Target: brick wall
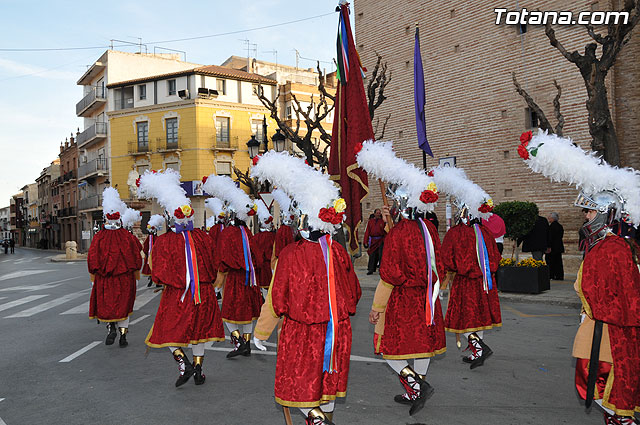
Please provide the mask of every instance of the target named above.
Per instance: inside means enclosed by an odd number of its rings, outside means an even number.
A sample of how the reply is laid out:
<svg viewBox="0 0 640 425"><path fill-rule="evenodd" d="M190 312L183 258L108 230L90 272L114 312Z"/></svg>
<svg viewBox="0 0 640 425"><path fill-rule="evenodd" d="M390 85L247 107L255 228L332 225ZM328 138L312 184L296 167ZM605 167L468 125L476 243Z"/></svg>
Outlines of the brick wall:
<svg viewBox="0 0 640 425"><path fill-rule="evenodd" d="M514 25L495 25L495 6L516 10L516 2L497 3L486 1L461 2L413 1L354 0L356 44L365 67L373 68L376 52L382 55L392 74L392 80L386 91L388 98L376 112L377 117L391 116L384 139L393 141L399 155L421 166L423 157L417 146L413 101L413 53L415 24L419 23L426 88L426 109L427 135L436 159L428 158L428 167L436 166L440 157L457 156L457 165L490 194L496 203L515 200L537 202L542 216L556 210L565 229L565 245L574 252L582 216L580 209L571 206L578 192L569 185L553 183L541 176L530 172L516 152L519 136L525 129L525 103L514 89L510 73L515 72L519 81L545 111L554 126L552 102L556 92L552 79L557 79L563 90L561 103L566 122L563 133L587 149L590 143L585 104L586 92L579 70L550 45L542 27L529 26L526 34L520 34ZM638 146L640 98L640 37L637 33L619 58L615 71L609 75L609 92L621 143L624 165L640 166L640 150ZM582 26L555 26L557 37L568 50L584 51L584 45L591 40ZM575 12L592 8L592 1L524 1L517 4L530 10L571 10ZM364 205L365 222L372 209L381 206L380 194L376 186ZM444 224L444 202L440 202L436 211L440 220Z"/></svg>

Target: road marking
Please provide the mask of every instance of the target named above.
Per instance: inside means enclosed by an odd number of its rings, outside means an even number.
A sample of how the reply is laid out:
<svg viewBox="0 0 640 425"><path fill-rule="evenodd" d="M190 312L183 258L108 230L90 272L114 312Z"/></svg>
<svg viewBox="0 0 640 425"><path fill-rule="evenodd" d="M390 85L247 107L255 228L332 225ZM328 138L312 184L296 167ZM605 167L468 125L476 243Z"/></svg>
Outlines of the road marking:
<svg viewBox="0 0 640 425"><path fill-rule="evenodd" d="M0 402L4 401L6 399L4 398L0 398Z"/></svg>
<svg viewBox="0 0 640 425"><path fill-rule="evenodd" d="M88 314L89 310L89 301L87 301L78 306L61 313L60 314L60 315L79 314Z"/></svg>
<svg viewBox="0 0 640 425"><path fill-rule="evenodd" d="M48 296L48 294L43 294L45 295L33 295L25 297L20 299L5 303L0 305L0 311L3 311L32 301Z"/></svg>
<svg viewBox="0 0 640 425"><path fill-rule="evenodd" d="M6 288L0 289L1 292L10 291L32 291L47 290L58 286L62 283L72 280L79 279L83 279L86 277L81 276L73 277L56 281L43 284L39 285L24 285Z"/></svg>
<svg viewBox="0 0 640 425"><path fill-rule="evenodd" d="M151 290L150 290L143 292L141 295L137 296L135 302L134 307L134 311L138 310L149 302L155 297L160 294L160 290L159 292L155 292Z"/></svg>
<svg viewBox="0 0 640 425"><path fill-rule="evenodd" d="M41 270L26 270L10 273L0 277L0 281L5 280L21 277L37 274L45 273L50 272L55 270L43 269L39 269Z"/></svg>
<svg viewBox="0 0 640 425"><path fill-rule="evenodd" d="M533 314L529 314L523 313L510 306L503 305L502 307L507 310L515 314L520 317L525 318L549 317L565 317L576 316L576 313L570 313L548 314L543 314L539 315Z"/></svg>
<svg viewBox="0 0 640 425"><path fill-rule="evenodd" d="M151 315L144 315L132 321L130 321L129 326L134 325L140 322L150 316Z"/></svg>
<svg viewBox="0 0 640 425"><path fill-rule="evenodd" d="M85 291L81 291L74 293L68 294L58 298L23 311L14 314L6 317L5 318L29 317L55 307L82 296Z"/></svg>
<svg viewBox="0 0 640 425"><path fill-rule="evenodd" d="M0 418L0 425L7 425L5 421Z"/></svg>
<svg viewBox="0 0 640 425"><path fill-rule="evenodd" d="M79 350L59 361L60 362L70 362L81 355L98 345L99 345L103 342L101 341L94 341L83 348Z"/></svg>

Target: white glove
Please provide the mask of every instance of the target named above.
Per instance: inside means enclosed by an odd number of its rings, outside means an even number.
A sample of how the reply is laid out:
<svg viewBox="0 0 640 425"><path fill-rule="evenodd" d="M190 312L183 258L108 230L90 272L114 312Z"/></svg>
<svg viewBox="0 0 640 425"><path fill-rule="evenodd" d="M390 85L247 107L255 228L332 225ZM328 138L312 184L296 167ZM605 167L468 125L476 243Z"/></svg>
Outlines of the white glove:
<svg viewBox="0 0 640 425"><path fill-rule="evenodd" d="M267 348L263 345L262 341L258 339L254 336L253 338L253 342L257 349L258 349L261 351L267 351Z"/></svg>

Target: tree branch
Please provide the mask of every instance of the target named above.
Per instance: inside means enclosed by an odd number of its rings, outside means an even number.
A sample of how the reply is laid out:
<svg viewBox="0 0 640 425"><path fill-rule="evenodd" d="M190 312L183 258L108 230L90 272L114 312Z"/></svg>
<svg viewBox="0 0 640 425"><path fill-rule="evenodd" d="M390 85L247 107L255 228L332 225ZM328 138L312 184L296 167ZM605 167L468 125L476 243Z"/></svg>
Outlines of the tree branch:
<svg viewBox="0 0 640 425"><path fill-rule="evenodd" d="M563 133L563 129L565 122L565 120L560 108L560 99L562 92L561 87L554 78L553 83L557 90L557 94L553 101L555 116L558 122L555 128L555 132L558 136L562 137Z"/></svg>
<svg viewBox="0 0 640 425"><path fill-rule="evenodd" d="M374 119L375 111L387 98L384 94L384 90L391 80L391 73L388 69L387 63L382 61L382 56L376 52L377 59L369 81L367 85L367 89L368 107L371 121Z"/></svg>
<svg viewBox="0 0 640 425"><path fill-rule="evenodd" d="M539 127L544 130L554 133L554 130L543 111L525 90L521 86L518 82L516 78L515 73L512 73L513 82L517 92L523 97L527 104L530 109L535 112L538 117L539 121Z"/></svg>
<svg viewBox="0 0 640 425"><path fill-rule="evenodd" d="M250 193L256 198L261 190L261 186L257 179L258 178L251 178L249 169L245 172L243 172L234 166L233 170L236 176L236 181L240 182L246 186L250 189Z"/></svg>

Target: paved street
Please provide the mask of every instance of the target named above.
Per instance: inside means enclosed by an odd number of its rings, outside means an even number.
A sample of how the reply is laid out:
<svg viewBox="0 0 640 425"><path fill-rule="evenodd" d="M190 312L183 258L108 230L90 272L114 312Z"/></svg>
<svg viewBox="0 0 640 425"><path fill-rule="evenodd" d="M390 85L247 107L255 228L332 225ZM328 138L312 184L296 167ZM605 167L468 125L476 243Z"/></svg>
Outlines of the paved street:
<svg viewBox="0 0 640 425"><path fill-rule="evenodd" d="M161 296L146 287L146 280L140 282L129 334L130 347L104 346L106 328L87 318L90 284L85 262L69 263L50 263L53 252L17 249L15 255L0 255L0 425L63 424L174 424L178 423L251 424L284 424L281 410L273 401L273 383L275 368L274 343L266 354L255 351L250 358L224 359L230 344L216 343L208 346L204 366L208 381L201 388L191 382L177 390L173 385L178 370L167 348L147 351L144 342ZM453 337L448 335L448 352L431 363L428 378L436 391L423 410L414 417L408 416L408 408L393 403L393 396L402 389L392 370L372 354L372 327L366 322L378 275L367 276L361 271L363 294L358 313L352 322L354 330L349 392L345 403L339 403L334 420L339 424L599 424L603 417L597 409L587 414L574 393L571 348L577 324L578 309L555 305L503 302L503 329L485 333L485 339L495 353L485 366L472 371L462 363ZM302 416L294 411L297 424L303 423Z"/></svg>

